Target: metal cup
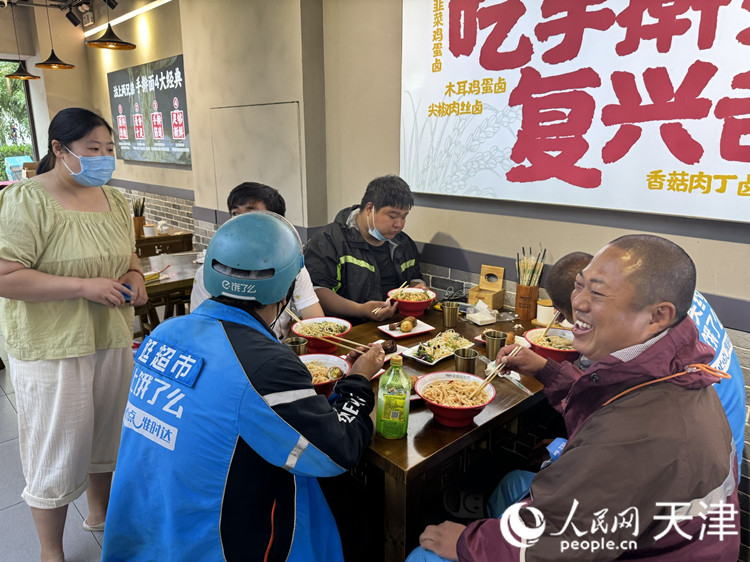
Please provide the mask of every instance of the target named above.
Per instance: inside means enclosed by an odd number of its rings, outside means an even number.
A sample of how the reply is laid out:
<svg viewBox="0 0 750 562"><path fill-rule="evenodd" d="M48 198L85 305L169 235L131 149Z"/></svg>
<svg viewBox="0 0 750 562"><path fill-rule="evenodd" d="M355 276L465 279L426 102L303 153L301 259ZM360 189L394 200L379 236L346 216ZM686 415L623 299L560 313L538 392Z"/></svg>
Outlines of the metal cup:
<svg viewBox="0 0 750 562"><path fill-rule="evenodd" d="M447 328L452 328L456 326L458 322L459 304L458 302L442 302L443 319L444 327Z"/></svg>
<svg viewBox="0 0 750 562"><path fill-rule="evenodd" d="M466 372L474 375L476 371L476 364L479 353L475 349L469 348L461 348L454 351L455 363L455 367L456 371Z"/></svg>
<svg viewBox="0 0 750 562"><path fill-rule="evenodd" d="M493 330L485 333L484 336L486 344L487 357L492 361L495 360L499 351L506 343L507 334L502 331Z"/></svg>
<svg viewBox="0 0 750 562"><path fill-rule="evenodd" d="M307 344L308 340L302 337L298 337L290 337L284 340L284 343L290 347L297 355L302 355L307 353Z"/></svg>

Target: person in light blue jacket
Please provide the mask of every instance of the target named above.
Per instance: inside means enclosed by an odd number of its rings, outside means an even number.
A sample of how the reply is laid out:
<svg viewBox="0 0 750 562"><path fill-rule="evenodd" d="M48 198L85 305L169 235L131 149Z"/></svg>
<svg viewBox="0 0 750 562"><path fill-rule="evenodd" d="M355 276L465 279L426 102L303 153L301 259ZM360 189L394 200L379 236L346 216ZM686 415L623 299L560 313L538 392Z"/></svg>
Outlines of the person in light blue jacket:
<svg viewBox="0 0 750 562"><path fill-rule="evenodd" d="M217 231L208 248L205 263L205 285L212 296L189 315L162 322L138 349L123 425L120 458L114 480L104 536L102 561L238 560L339 561L344 560L337 527L316 478L334 476L357 464L369 444L373 430L370 414L375 401L369 380L382 365L384 354L378 343L353 363L351 373L339 381L334 389L340 398L332 405L314 390L309 371L291 349L277 341L271 329L284 308L303 261L301 245L292 224L270 212L251 212L231 219Z"/></svg>

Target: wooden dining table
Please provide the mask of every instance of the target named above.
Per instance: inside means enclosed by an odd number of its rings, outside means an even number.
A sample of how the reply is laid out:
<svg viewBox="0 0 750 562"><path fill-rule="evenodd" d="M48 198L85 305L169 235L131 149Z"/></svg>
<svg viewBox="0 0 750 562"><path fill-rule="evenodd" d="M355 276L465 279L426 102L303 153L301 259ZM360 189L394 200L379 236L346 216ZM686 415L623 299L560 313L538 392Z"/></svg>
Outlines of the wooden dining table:
<svg viewBox="0 0 750 562"><path fill-rule="evenodd" d="M196 272L201 265L195 262L199 252L187 252L175 254L163 254L140 258L140 264L143 272L156 272L163 271L158 280L146 282L146 288L149 300L145 305L136 309L136 315L140 317L142 337L146 335L163 320L172 316L184 314L189 311L189 302ZM159 316L158 307L164 307L162 318Z"/></svg>
<svg viewBox="0 0 750 562"><path fill-rule="evenodd" d="M544 399L541 383L532 378L521 376L521 382L531 393L525 392L505 378L497 377L491 384L495 387L496 397L469 425L459 428L442 426L433 419L432 413L421 400L412 400L407 437L397 440L386 439L378 435L374 437L358 471L364 473L374 470L382 473L384 485L382 495L384 557L386 561L402 561L418 543L418 536L423 530L421 511L425 494L432 493L458 477L466 466L465 456L472 445L491 439L493 433ZM454 329L470 341L489 327L520 335L535 326L517 319L479 327L461 318ZM402 346L411 347L429 339L444 330L442 313L431 309L418 319L435 328L431 331L398 339L397 343ZM430 367L404 355L404 369L409 376L454 369L454 358L450 356ZM353 327L346 337L353 341L365 343L389 337L378 329L378 323L370 322ZM483 376L486 363L477 360L476 374ZM480 355L485 355L485 345L475 344ZM372 384L377 396L377 379Z"/></svg>

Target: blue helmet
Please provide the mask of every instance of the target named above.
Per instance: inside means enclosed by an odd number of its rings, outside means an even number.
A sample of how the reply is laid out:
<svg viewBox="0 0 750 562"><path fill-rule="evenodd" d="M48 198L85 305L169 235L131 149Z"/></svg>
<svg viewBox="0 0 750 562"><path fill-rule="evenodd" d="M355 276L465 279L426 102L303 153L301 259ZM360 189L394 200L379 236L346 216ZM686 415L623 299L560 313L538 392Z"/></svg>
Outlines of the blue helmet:
<svg viewBox="0 0 750 562"><path fill-rule="evenodd" d="M204 280L206 289L213 297L224 296L242 300L254 300L263 305L274 304L284 299L303 265L302 245L296 230L284 217L268 211L257 211L236 216L220 227L209 244L206 253L204 269Z"/></svg>

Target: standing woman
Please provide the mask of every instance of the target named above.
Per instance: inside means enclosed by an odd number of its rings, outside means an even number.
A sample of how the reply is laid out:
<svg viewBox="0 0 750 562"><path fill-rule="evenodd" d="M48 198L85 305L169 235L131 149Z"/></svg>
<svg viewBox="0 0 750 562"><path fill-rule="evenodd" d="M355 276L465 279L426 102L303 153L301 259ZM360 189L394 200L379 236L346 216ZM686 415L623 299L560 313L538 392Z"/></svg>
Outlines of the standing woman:
<svg viewBox="0 0 750 562"><path fill-rule="evenodd" d="M22 496L30 507L40 541L42 561L63 560L62 536L68 504L86 491L89 513L82 527L87 530L103 530L112 474L115 467L121 425L133 364L131 348L134 312L132 307L144 304L147 298L143 275L137 258L129 202L115 189L105 185L115 168L112 129L103 118L83 108L69 108L58 112L49 126L48 154L41 160L36 177L16 183L0 192L0 298L0 316L10 358L9 370L16 393L21 460L26 483Z"/></svg>

